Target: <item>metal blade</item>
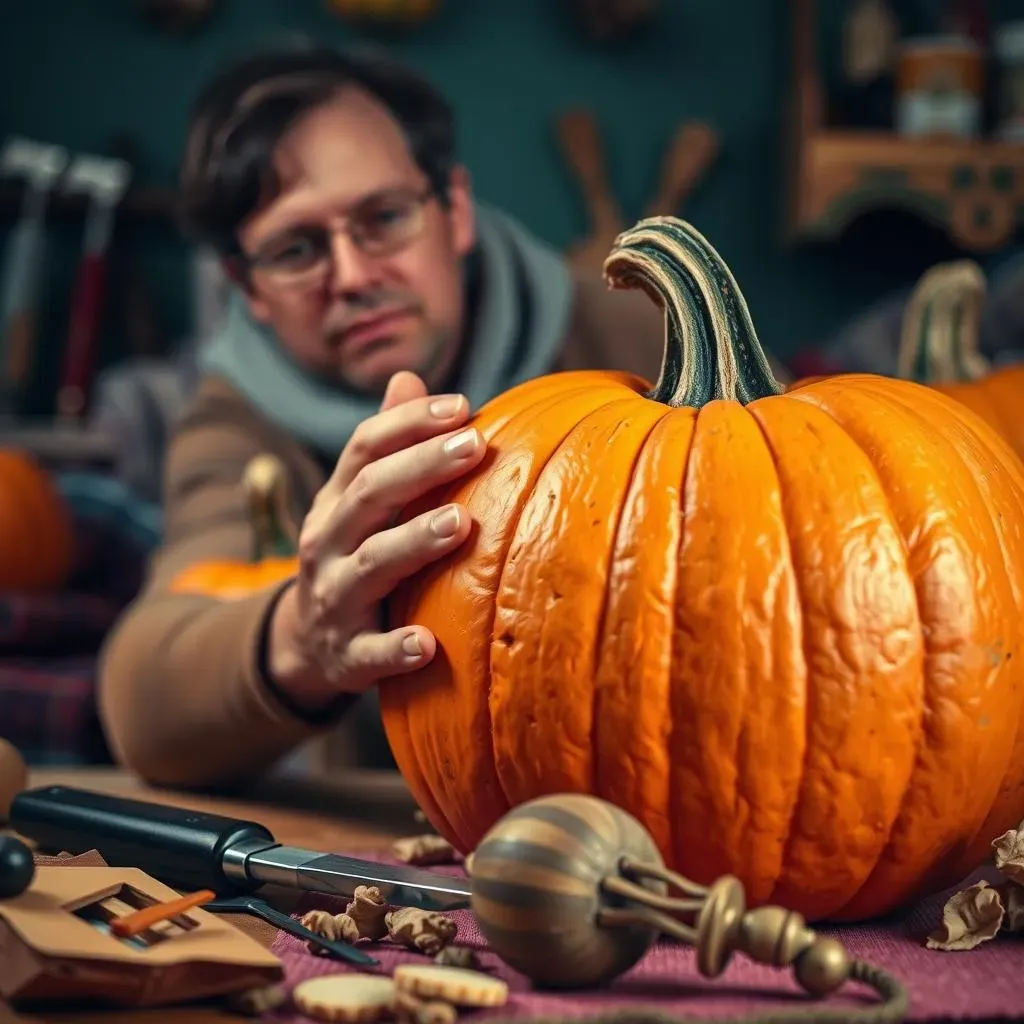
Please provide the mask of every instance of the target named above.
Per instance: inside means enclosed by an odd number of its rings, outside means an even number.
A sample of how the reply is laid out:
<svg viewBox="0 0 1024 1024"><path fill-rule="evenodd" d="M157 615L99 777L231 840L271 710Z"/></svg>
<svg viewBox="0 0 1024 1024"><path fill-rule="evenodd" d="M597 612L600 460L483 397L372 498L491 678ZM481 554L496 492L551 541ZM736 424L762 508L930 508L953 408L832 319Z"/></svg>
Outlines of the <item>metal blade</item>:
<svg viewBox="0 0 1024 1024"><path fill-rule="evenodd" d="M283 885L293 888L352 898L357 885L373 885L378 887L388 903L428 910L447 911L469 908L471 889L468 879L456 878L407 866L385 864L337 855L319 853L286 846L276 845L249 854L245 859L245 873L254 881Z"/></svg>

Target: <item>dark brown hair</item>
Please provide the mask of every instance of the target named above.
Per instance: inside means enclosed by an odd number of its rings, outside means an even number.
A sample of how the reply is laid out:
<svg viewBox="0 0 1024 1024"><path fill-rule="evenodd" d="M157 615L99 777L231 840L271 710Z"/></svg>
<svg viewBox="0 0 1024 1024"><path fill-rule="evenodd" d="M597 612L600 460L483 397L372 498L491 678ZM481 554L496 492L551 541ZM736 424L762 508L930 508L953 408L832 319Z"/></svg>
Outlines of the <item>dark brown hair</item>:
<svg viewBox="0 0 1024 1024"><path fill-rule="evenodd" d="M402 127L414 158L439 197L445 200L454 159L454 126L451 108L441 94L417 73L377 51L344 52L303 42L249 56L221 72L202 92L193 108L179 178L179 219L185 234L195 241L208 244L224 255L237 255L237 229L265 197L276 190L272 156L282 136L301 116L332 98L345 85L355 85L376 96Z"/></svg>

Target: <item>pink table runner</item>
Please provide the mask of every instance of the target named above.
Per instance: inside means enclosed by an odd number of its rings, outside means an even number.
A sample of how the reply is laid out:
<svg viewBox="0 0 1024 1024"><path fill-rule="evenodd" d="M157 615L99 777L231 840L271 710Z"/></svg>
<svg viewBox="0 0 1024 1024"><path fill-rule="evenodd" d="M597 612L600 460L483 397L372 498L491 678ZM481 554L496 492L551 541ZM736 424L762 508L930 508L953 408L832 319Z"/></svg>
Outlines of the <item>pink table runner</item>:
<svg viewBox="0 0 1024 1024"><path fill-rule="evenodd" d="M677 943L659 942L638 965L605 990L557 995L533 991L529 983L488 952L469 911L452 914L459 927L456 943L477 949L483 967L509 982L510 999L502 1009L461 1014L461 1019L483 1024L490 1018L557 1018L569 1022L599 1013L647 1010L683 1018L729 1018L820 1009L867 1008L878 999L871 990L852 984L824 1002L814 1004L801 994L788 972L762 967L737 954L723 975L712 982L697 973L692 949ZM1024 939L1000 938L969 952L937 952L924 947L924 937L938 925L947 892L926 900L908 914L879 925L818 929L840 940L854 957L868 961L896 976L910 991L909 1022L1024 1020ZM302 942L281 932L272 947L285 963L288 990L305 978L354 970L349 966L309 953ZM382 962L377 971L388 972L400 962L430 962L387 941L364 947ZM344 910L344 901L306 898L301 909ZM268 1016L267 1020L297 1024L308 1019L289 1008ZM983 877L996 881L996 873L978 872L968 883ZM461 873L459 868L438 868L452 875Z"/></svg>

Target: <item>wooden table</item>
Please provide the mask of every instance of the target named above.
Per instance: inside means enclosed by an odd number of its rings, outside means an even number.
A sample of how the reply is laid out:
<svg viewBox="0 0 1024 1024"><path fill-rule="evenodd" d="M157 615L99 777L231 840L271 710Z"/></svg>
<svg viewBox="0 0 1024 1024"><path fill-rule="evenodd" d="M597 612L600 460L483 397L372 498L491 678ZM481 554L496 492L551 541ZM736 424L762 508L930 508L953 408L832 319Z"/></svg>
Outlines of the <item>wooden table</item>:
<svg viewBox="0 0 1024 1024"><path fill-rule="evenodd" d="M349 771L341 778L329 782L286 778L267 780L244 794L212 795L151 788L117 769L36 770L29 781L32 786L58 784L164 803L257 821L267 826L281 843L325 851L358 851L368 856L388 848L393 839L424 830L414 817L416 806L400 777L390 772ZM106 1010L91 1012L15 1012L0 1002L0 1024L116 1024L121 1020L138 1024L198 1024L243 1020L211 1006L121 1012Z"/></svg>

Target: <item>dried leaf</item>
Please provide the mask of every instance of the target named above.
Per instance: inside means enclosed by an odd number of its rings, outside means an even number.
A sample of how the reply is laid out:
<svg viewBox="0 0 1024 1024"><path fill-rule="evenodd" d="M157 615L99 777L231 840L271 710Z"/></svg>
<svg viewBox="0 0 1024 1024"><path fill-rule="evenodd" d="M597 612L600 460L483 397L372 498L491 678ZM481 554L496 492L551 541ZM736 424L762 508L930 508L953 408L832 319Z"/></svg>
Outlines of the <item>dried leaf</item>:
<svg viewBox="0 0 1024 1024"><path fill-rule="evenodd" d="M999 891L984 881L979 882L951 896L944 906L941 926L927 938L927 948L951 951L969 950L996 937L1004 918L1004 907Z"/></svg>
<svg viewBox="0 0 1024 1024"><path fill-rule="evenodd" d="M1008 933L1024 933L1024 885L1011 879L997 886L1004 909L1004 917L1001 930Z"/></svg>
<svg viewBox="0 0 1024 1024"><path fill-rule="evenodd" d="M994 859L996 868L1009 878L1024 884L1024 821L1015 829L1009 830L992 842L992 847L994 851Z"/></svg>

